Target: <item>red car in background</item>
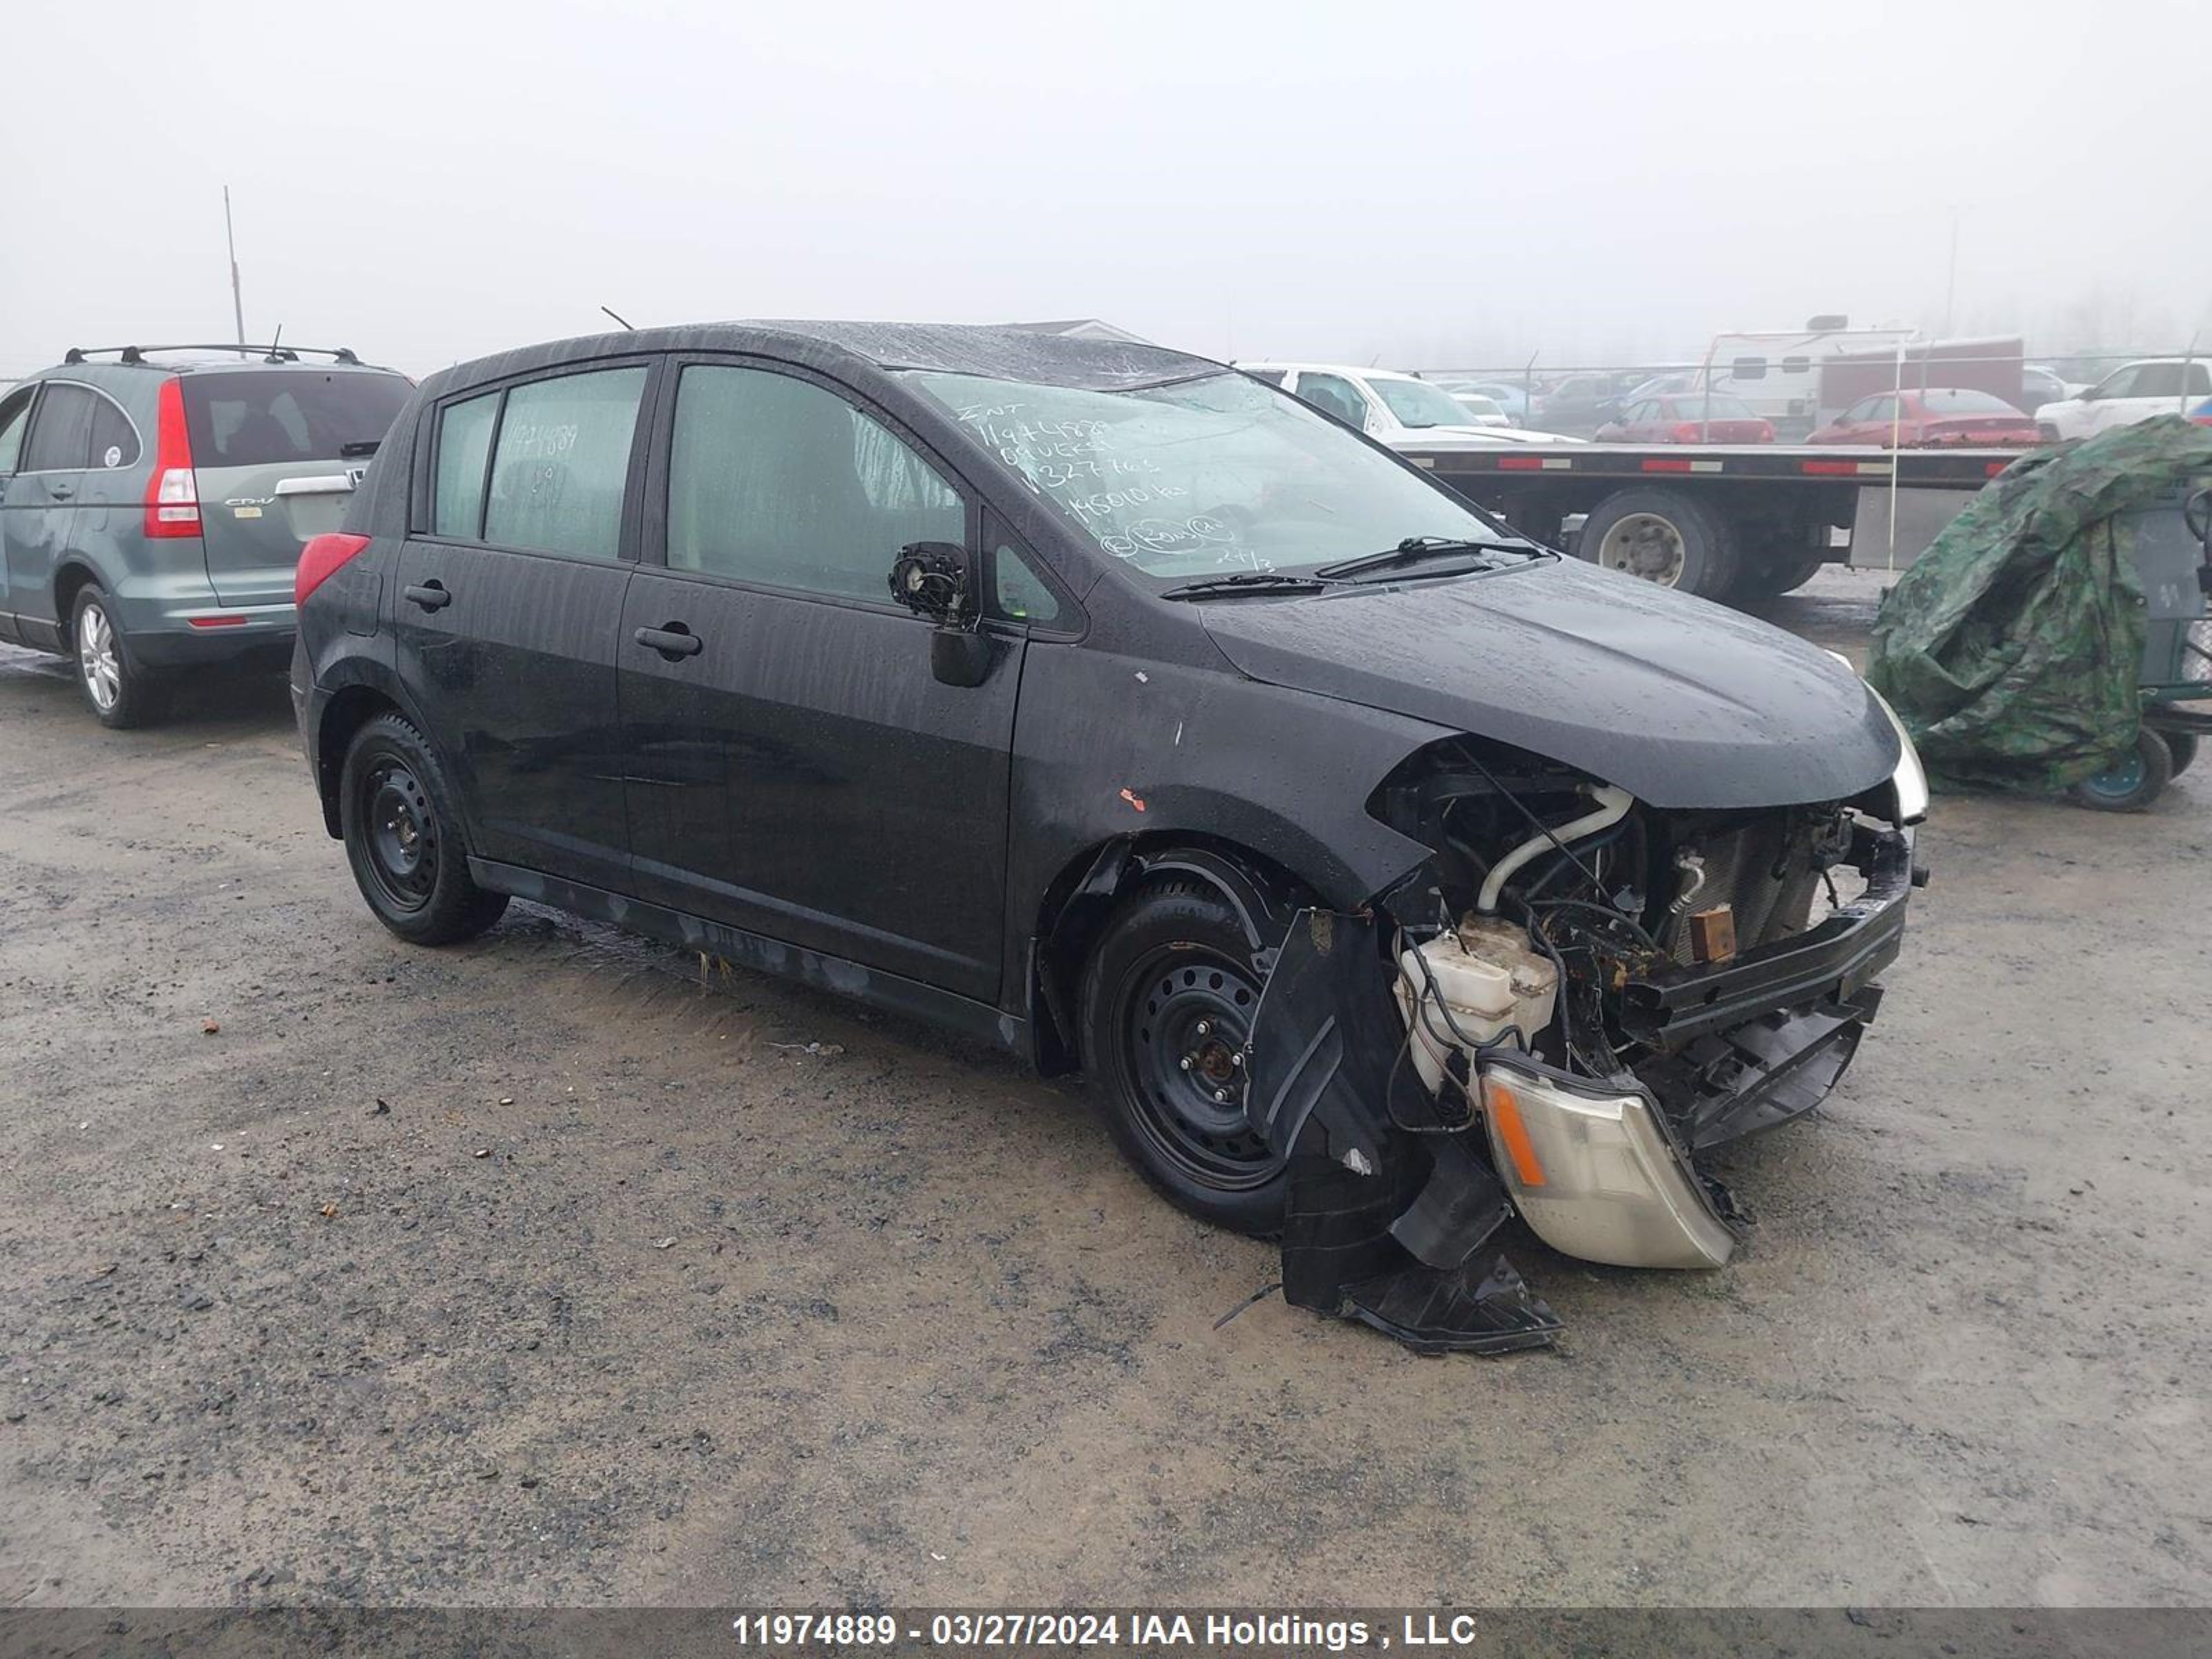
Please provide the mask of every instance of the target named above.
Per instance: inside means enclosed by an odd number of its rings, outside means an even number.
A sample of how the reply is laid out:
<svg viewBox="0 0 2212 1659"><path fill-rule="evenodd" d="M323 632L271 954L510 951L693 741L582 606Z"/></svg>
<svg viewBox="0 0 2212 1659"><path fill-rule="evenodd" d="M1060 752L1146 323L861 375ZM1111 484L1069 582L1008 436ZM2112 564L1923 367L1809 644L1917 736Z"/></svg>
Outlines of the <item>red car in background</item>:
<svg viewBox="0 0 2212 1659"><path fill-rule="evenodd" d="M1730 394L1688 392L1648 396L1632 402L1595 434L1595 441L1647 444L1745 444L1773 442L1774 427L1739 398Z"/></svg>
<svg viewBox="0 0 2212 1659"><path fill-rule="evenodd" d="M1815 445L1890 447L1920 447L1951 446L2028 447L2039 442L2035 420L1990 392L1964 388L1932 388L1880 394L1859 399L1832 423L1812 433L1806 442Z"/></svg>

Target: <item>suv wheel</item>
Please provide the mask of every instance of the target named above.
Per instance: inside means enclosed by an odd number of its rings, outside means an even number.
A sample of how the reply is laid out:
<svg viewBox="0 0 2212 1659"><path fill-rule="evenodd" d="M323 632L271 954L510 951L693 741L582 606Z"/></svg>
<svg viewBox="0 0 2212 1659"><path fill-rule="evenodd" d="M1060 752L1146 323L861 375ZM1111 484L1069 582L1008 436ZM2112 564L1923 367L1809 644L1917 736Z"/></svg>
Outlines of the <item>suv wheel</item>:
<svg viewBox="0 0 2212 1659"><path fill-rule="evenodd" d="M111 600L99 585L88 583L79 590L71 611L71 636L79 688L93 714L107 727L121 729L141 725L151 717L152 678L136 663L129 643L114 620Z"/></svg>
<svg viewBox="0 0 2212 1659"><path fill-rule="evenodd" d="M1245 1120L1243 1051L1263 983L1250 964L1250 946L1231 911L1211 890L1188 882L1165 882L1141 890L1116 915L1086 966L1080 1001L1083 1054L1094 1102L1119 1150L1162 1195L1198 1218L1250 1235L1279 1232L1285 1203L1286 1169Z"/></svg>
<svg viewBox="0 0 2212 1659"><path fill-rule="evenodd" d="M340 823L349 863L362 896L387 929L412 943L434 945L463 941L485 931L502 915L508 897L478 888L468 875L465 848L450 790L435 755L413 725L394 712L373 717L356 735L347 750L340 779Z"/></svg>

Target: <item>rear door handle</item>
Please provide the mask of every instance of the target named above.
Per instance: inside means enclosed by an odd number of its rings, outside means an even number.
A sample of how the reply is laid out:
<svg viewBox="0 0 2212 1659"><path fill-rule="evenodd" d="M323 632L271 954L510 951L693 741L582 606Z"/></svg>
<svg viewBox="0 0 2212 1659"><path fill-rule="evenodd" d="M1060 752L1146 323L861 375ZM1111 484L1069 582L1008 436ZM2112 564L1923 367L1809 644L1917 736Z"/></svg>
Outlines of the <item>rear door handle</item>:
<svg viewBox="0 0 2212 1659"><path fill-rule="evenodd" d="M424 584L406 586L404 590L406 598L426 611L434 611L450 604L453 597L441 583L434 580Z"/></svg>
<svg viewBox="0 0 2212 1659"><path fill-rule="evenodd" d="M60 483L52 483L48 486L50 495L55 499L66 501L72 498L74 494L74 487L67 484Z"/></svg>
<svg viewBox="0 0 2212 1659"><path fill-rule="evenodd" d="M703 648L703 640L693 634L681 623L672 623L665 628L639 627L633 636L639 646L658 651L671 660L684 656L697 655Z"/></svg>

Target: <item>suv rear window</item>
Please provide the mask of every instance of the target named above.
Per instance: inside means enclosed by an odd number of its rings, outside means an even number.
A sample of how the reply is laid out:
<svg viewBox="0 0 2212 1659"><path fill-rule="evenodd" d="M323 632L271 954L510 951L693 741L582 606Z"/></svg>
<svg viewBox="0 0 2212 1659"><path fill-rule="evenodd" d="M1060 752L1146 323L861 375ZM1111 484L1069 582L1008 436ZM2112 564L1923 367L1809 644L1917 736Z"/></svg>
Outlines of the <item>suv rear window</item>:
<svg viewBox="0 0 2212 1659"><path fill-rule="evenodd" d="M183 377L184 401L194 462L198 466L231 467L336 461L349 453L359 457L381 440L412 392L405 378L394 374L355 371L319 373L305 370L273 368L263 371L191 374Z"/></svg>

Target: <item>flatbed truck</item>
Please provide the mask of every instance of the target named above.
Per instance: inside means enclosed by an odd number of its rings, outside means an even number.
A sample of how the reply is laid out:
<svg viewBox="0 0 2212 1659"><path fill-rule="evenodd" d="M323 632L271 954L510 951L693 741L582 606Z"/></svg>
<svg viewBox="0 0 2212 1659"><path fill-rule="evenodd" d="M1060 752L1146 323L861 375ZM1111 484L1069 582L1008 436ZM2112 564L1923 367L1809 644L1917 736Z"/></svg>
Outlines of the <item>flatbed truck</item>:
<svg viewBox="0 0 2212 1659"><path fill-rule="evenodd" d="M1404 457L1529 536L1603 565L1711 599L1752 602L1795 590L1829 562L1897 569L1911 562L1980 489L2024 452L1966 447L1899 450L1778 445L1730 446L1502 443L1493 447L1403 447Z"/></svg>

